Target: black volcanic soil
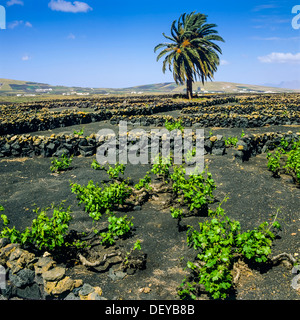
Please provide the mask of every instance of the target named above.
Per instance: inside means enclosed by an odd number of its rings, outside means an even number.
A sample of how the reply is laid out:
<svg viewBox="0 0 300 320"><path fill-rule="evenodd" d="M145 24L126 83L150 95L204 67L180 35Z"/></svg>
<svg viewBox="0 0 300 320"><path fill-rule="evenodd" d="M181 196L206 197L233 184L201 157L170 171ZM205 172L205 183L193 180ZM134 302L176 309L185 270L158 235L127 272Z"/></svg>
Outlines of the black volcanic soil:
<svg viewBox="0 0 300 320"><path fill-rule="evenodd" d="M102 287L103 296L109 299L119 298L126 299L178 299L176 292L177 288L188 273L184 269L188 260L194 258L196 252L186 246L186 232L178 232L177 221L172 218L168 209L162 209L165 198L147 201L139 210L125 213L133 217L134 229L132 236L125 240L119 240L117 244L129 250L137 239L141 240L142 251L147 254L146 270L138 270L134 275L126 275L124 279L114 281L108 276L109 272L95 272L77 263L69 268L68 273L75 278L80 278L92 285ZM262 154L243 163L235 162L232 149L227 149L227 154L223 156L206 155L205 159L216 183L217 187L214 193L217 200L221 201L228 194L229 200L222 205L229 217L240 221L241 225L244 230L256 227L264 221L270 221L278 208L282 209L278 219L283 227L279 238L275 240L272 255L284 252L299 255L300 216L299 211L300 189L293 184L290 177L284 175L279 179L273 178L267 168L266 154ZM5 208L5 213L16 227L22 229L30 225L35 215L32 210L36 206L45 208L52 203L59 204L62 200L66 200L66 204L71 206L73 218L70 228L81 232L90 230L93 226L91 218L84 212L83 206L79 206L75 195L71 193L70 181L86 185L90 179L99 182L108 178L105 172L92 170L90 166L94 158L74 157L73 168L57 176L50 172L51 158L37 158L20 158L0 160L0 202ZM291 281L294 276L283 264L271 268L255 269L245 266L235 292L230 299L279 299L298 300L300 296L291 286ZM124 175L132 178L135 183L151 168L147 165L135 166L128 164ZM243 129L245 132L288 131L299 131L299 127ZM240 135L241 128L227 129L214 128L213 132L229 136ZM206 218L193 216L182 220L182 224L195 226ZM82 125L73 127L56 129L45 133L72 132L82 128ZM85 125L85 134L98 131L99 124ZM119 264L112 267L117 270ZM39 132L40 136L45 132ZM124 212L116 214L124 215Z"/></svg>

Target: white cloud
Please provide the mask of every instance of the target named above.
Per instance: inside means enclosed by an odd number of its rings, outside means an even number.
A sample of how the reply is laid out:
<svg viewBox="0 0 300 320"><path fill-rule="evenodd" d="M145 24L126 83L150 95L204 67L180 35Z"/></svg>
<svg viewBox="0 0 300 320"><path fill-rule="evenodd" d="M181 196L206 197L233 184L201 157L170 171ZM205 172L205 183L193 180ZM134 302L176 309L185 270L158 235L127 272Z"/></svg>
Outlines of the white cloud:
<svg viewBox="0 0 300 320"><path fill-rule="evenodd" d="M258 57L258 60L262 63L282 63L280 64L287 63L300 63L300 52L295 54L289 53L282 53L274 52L272 53L267 55Z"/></svg>
<svg viewBox="0 0 300 320"><path fill-rule="evenodd" d="M267 9L271 9L278 8L278 6L274 4L265 4L263 5L259 5L255 7L254 7L252 11L257 12Z"/></svg>
<svg viewBox="0 0 300 320"><path fill-rule="evenodd" d="M257 29L262 29L264 28L269 29L273 31L280 29L285 24L291 24L291 19L284 19L280 16L276 15L261 15L257 18L253 19L250 20L254 23L255 23L252 27L252 28Z"/></svg>
<svg viewBox="0 0 300 320"><path fill-rule="evenodd" d="M8 28L13 29L17 27L22 24L23 24L23 21L21 20L16 20L8 24Z"/></svg>
<svg viewBox="0 0 300 320"><path fill-rule="evenodd" d="M51 0L48 5L51 10L55 11L70 12L74 13L83 12L87 12L93 10L87 3L78 1L74 1L73 3L69 1L61 0Z"/></svg>
<svg viewBox="0 0 300 320"><path fill-rule="evenodd" d="M22 25L25 25L26 27L30 27L31 29L32 25L29 21L28 23L28 21L24 23L24 21L22 20L16 20L8 24L8 28L13 29Z"/></svg>
<svg viewBox="0 0 300 320"><path fill-rule="evenodd" d="M31 58L27 55L23 55L25 56L22 56L21 60L22 58L22 61L27 61Z"/></svg>
<svg viewBox="0 0 300 320"><path fill-rule="evenodd" d="M7 2L7 6L18 5L24 5L24 2L20 0L10 0L8 1Z"/></svg>
<svg viewBox="0 0 300 320"><path fill-rule="evenodd" d="M262 37L252 37L253 40L270 41L299 41L300 39L299 35L297 38L297 36L295 37L285 37L287 38L281 37L264 37L266 38Z"/></svg>
<svg viewBox="0 0 300 320"><path fill-rule="evenodd" d="M70 33L67 38L70 39L74 40L75 38L76 40L76 36L72 33Z"/></svg>
<svg viewBox="0 0 300 320"><path fill-rule="evenodd" d="M220 60L220 65L223 66L230 64L230 62L226 60Z"/></svg>

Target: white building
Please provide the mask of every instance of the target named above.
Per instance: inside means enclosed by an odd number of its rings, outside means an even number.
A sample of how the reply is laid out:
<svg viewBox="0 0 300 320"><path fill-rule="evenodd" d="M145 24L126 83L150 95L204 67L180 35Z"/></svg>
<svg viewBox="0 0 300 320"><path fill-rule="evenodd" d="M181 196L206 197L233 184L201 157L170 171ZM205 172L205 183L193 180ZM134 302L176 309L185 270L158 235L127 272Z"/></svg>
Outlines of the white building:
<svg viewBox="0 0 300 320"><path fill-rule="evenodd" d="M35 92L44 93L53 91L53 89L51 88L47 88L43 89L39 88L40 89L35 89Z"/></svg>

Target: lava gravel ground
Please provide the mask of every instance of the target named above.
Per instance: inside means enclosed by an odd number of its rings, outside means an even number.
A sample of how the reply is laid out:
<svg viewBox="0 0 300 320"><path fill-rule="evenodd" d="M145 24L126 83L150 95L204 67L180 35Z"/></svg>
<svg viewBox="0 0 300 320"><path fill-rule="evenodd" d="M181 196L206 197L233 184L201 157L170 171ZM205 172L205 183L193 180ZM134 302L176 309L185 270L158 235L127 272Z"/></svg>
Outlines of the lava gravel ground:
<svg viewBox="0 0 300 320"><path fill-rule="evenodd" d="M130 238L118 241L117 245L129 250L137 239L141 240L142 251L147 254L146 269L137 271L134 275L127 275L121 280L112 280L109 276L109 272L97 272L89 270L78 262L68 269L68 274L91 284L102 288L104 297L111 299L152 299L157 300L178 299L177 288L188 273L185 269L186 262L194 258L196 252L186 245L186 232L178 232L177 221L172 218L168 209L162 208L166 199L162 196L145 203L140 210L125 212L129 217L133 216L134 230ZM273 178L267 168L266 154L262 154L243 163L234 160L233 149L227 149L227 154L223 156L206 155L205 159L217 187L214 193L217 201L222 201L226 195L230 199L222 205L229 217L240 221L243 230L256 227L263 222L272 220L272 217L280 207L279 221L283 227L279 238L274 241L272 256L284 252L300 255L299 241L300 229L300 189L293 184L289 176L283 176L279 179ZM50 170L51 158L32 158L4 159L0 161L0 202L5 208L4 212L15 226L21 230L30 225L35 215L32 210L37 206L44 208L52 203L59 204L63 199L71 206L73 218L69 227L81 232L90 230L94 227L91 219L78 204L75 195L71 193L70 181L86 185L90 179L100 183L108 178L106 172L93 170L90 165L94 158L74 157L71 169L59 175L53 175ZM270 268L255 268L245 265L235 291L229 298L259 300L264 299L299 300L300 296L290 285L294 276L291 271L281 264ZM134 166L129 164L126 168L125 177L130 177L135 183L150 169L150 165ZM195 226L206 217L193 216L183 219L182 224ZM222 134L233 135L231 129L223 129ZM118 265L111 266L116 270ZM116 215L124 215L123 211ZM216 203L210 207L216 207Z"/></svg>

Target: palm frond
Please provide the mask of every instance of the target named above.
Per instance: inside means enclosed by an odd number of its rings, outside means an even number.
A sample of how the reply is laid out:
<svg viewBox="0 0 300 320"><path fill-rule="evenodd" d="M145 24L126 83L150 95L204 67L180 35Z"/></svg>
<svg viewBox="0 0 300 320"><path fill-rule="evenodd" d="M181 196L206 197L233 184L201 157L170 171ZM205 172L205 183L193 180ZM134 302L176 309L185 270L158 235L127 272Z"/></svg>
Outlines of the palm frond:
<svg viewBox="0 0 300 320"><path fill-rule="evenodd" d="M160 43L162 44L157 44L159 45L155 46L154 51L155 52L160 49L164 47L169 47L170 43Z"/></svg>
<svg viewBox="0 0 300 320"><path fill-rule="evenodd" d="M166 54L170 52L171 50L172 52L172 48L167 48L163 50L158 54L157 59L157 61Z"/></svg>
<svg viewBox="0 0 300 320"><path fill-rule="evenodd" d="M174 42L175 42L177 41L173 38L168 36L164 33L162 33L165 38Z"/></svg>

